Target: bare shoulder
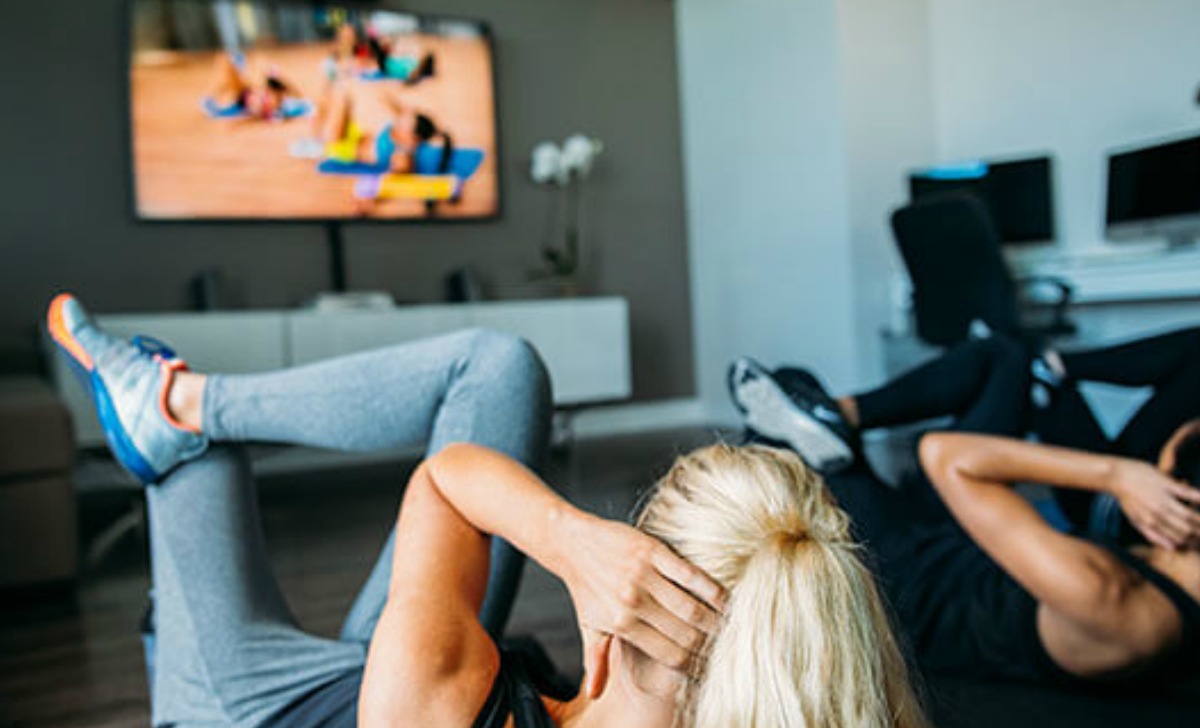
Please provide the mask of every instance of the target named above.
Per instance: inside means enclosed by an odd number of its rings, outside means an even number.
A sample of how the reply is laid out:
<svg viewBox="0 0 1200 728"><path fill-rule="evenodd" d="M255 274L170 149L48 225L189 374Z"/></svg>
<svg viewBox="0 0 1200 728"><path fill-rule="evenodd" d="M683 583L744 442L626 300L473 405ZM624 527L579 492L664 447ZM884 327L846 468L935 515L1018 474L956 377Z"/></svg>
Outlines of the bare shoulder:
<svg viewBox="0 0 1200 728"><path fill-rule="evenodd" d="M1037 621L1038 635L1052 660L1069 673L1088 679L1132 673L1148 667L1170 652L1182 636L1181 617L1173 604L1158 588L1105 549L1085 542L1078 542L1080 560L1085 566L1076 573L1072 590L1074 595L1069 604L1050 605L1040 602Z"/></svg>

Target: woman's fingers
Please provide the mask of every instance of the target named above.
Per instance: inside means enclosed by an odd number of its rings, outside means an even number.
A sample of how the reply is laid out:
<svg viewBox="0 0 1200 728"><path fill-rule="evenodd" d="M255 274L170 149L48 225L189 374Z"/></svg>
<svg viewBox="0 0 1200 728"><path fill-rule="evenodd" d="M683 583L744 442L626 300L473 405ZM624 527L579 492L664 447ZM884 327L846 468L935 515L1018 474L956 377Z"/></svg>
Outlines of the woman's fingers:
<svg viewBox="0 0 1200 728"><path fill-rule="evenodd" d="M1168 524L1180 545L1190 542L1200 533L1200 517L1189 508L1178 502L1172 502L1163 517L1163 521Z"/></svg>
<svg viewBox="0 0 1200 728"><path fill-rule="evenodd" d="M1154 514L1150 527L1169 543L1168 547L1173 549L1177 548L1187 540L1188 530L1185 524L1173 513L1169 509Z"/></svg>
<svg viewBox="0 0 1200 728"><path fill-rule="evenodd" d="M629 626L628 633L622 637L658 663L677 671L685 671L689 664L692 657L692 652L677 644L648 622L640 621Z"/></svg>
<svg viewBox="0 0 1200 728"><path fill-rule="evenodd" d="M725 604L725 593L720 585L703 571L678 556L664 546L660 545L654 549L651 557L653 565L658 572L692 594L708 603L711 608L719 612L723 611Z"/></svg>
<svg viewBox="0 0 1200 728"><path fill-rule="evenodd" d="M649 599L654 604L648 604L640 619L653 627L677 645L691 653L700 649L704 644L708 636L719 628L720 621L712 610L672 585L664 582L652 588ZM676 604L670 606L664 602L679 600Z"/></svg>
<svg viewBox="0 0 1200 728"><path fill-rule="evenodd" d="M650 594L657 603L681 622L705 633L712 633L720 629L721 615L708 604L700 600L674 583L665 579L660 579L651 583L649 589Z"/></svg>
<svg viewBox="0 0 1200 728"><path fill-rule="evenodd" d="M1185 503L1175 499L1171 504L1171 512L1182 523L1188 531L1195 532L1200 526L1200 513Z"/></svg>
<svg viewBox="0 0 1200 728"><path fill-rule="evenodd" d="M1166 538L1152 528L1143 527L1139 529L1148 541L1160 547L1165 548L1170 550L1174 550L1175 546Z"/></svg>
<svg viewBox="0 0 1200 728"><path fill-rule="evenodd" d="M1200 505L1200 488L1190 486L1179 483L1171 483L1171 492L1177 500L1196 505Z"/></svg>

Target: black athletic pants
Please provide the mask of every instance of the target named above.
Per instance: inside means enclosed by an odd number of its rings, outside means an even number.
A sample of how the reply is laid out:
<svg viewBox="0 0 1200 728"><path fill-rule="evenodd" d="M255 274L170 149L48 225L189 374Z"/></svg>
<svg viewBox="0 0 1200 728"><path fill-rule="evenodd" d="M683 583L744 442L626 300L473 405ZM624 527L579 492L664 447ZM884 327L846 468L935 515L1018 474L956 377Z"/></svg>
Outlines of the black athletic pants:
<svg viewBox="0 0 1200 728"><path fill-rule="evenodd" d="M1054 391L1046 408L1035 408L1030 400L1032 352L1021 343L999 336L963 344L873 391L856 396L861 430L898 425L949 415L954 417L953 430L1014 437L1035 434L1041 442L1094 452L1116 454L1153 462L1172 433L1186 421L1200 416L1200 328L1192 328L1101 349L1061 354L1067 373L1066 381ZM1075 385L1084 380L1133 387L1152 387L1154 391L1115 439L1107 438ZM1086 526L1092 495L1088 492L1064 489L1055 493L1062 509L1077 526Z"/></svg>

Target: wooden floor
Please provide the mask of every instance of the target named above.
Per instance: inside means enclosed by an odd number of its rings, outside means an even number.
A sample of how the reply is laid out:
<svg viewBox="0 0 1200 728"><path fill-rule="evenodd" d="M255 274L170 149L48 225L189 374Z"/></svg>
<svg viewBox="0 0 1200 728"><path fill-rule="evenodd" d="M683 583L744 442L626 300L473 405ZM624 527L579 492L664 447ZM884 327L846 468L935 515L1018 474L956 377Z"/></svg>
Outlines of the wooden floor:
<svg viewBox="0 0 1200 728"><path fill-rule="evenodd" d="M122 727L148 725L147 689L137 628L149 585L146 557L141 540L131 537L80 582L75 605L35 606L6 605L0 615L0 726ZM407 465L270 480L262 483L262 510L269 548L282 586L297 617L308 630L325 635L335 635L356 592L370 568L394 518ZM676 454L713 440L717 433L703 430L687 430L582 442L554 457L549 476L572 500L603 516L622 517L629 513L640 490L652 482ZM565 673L579 675L579 646L568 595L556 580L534 565L526 573L508 633L536 635Z"/></svg>
<svg viewBox="0 0 1200 728"><path fill-rule="evenodd" d="M215 51L152 54L149 61L136 63L132 69L131 93L138 206L151 218L232 217L273 218L358 216L352 192L355 177L318 174L316 161L289 157L290 144L313 134L313 123L305 118L279 122L209 119L202 113L200 103L213 84ZM391 119L385 95L427 114L452 135L456 147L483 149L484 164L466 184L458 204L438 206L438 217L476 217L496 212L498 195L494 93L487 45L477 39L421 36L421 50L435 55L437 74L410 88L396 81L343 81L352 99L353 117L366 132L376 135ZM328 44L299 44L249 52L251 68L268 68L299 88L306 99L315 104L323 103L322 63L330 51ZM379 203L369 214L373 217L421 217L426 214L423 201L390 199Z"/></svg>

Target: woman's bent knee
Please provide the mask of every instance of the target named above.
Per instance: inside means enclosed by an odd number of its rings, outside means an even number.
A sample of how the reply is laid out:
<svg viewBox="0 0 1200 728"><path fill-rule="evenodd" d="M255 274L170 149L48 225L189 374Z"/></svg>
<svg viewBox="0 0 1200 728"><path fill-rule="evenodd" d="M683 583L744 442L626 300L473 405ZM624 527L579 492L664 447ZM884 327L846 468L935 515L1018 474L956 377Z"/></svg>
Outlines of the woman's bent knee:
<svg viewBox="0 0 1200 728"><path fill-rule="evenodd" d="M545 365L535 348L526 340L513 334L487 329L474 329L469 332L470 339L471 363L499 381L514 383L519 381L525 383L540 396L543 391L548 398L549 378Z"/></svg>

